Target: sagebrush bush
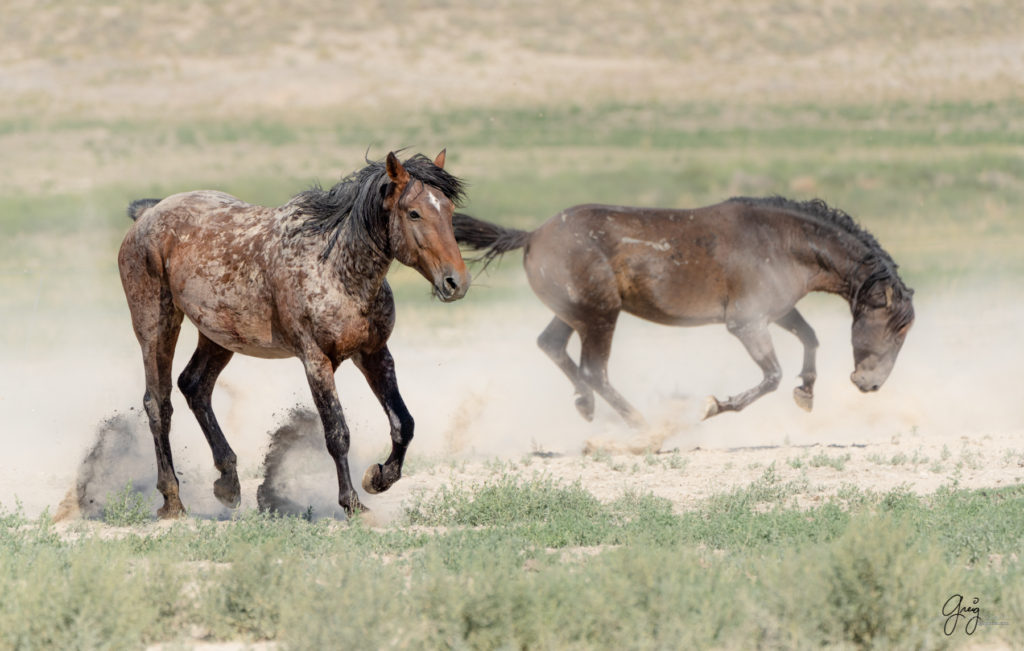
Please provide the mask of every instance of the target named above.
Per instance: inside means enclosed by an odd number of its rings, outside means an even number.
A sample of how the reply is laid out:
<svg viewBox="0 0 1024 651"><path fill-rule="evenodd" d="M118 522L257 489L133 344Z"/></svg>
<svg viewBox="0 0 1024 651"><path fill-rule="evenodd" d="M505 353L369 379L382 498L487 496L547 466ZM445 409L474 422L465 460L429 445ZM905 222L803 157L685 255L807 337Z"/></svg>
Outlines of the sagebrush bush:
<svg viewBox="0 0 1024 651"><path fill-rule="evenodd" d="M112 526L134 526L146 523L154 519L154 510L149 500L144 493L135 489L130 480L116 493L108 494L102 509L102 518L105 523Z"/></svg>

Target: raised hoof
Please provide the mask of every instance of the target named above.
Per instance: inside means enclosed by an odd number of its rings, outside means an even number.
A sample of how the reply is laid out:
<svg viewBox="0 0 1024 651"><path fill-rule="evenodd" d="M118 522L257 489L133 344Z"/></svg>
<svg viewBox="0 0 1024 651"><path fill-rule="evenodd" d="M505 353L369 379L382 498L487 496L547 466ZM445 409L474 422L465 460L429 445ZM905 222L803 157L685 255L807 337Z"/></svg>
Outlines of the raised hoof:
<svg viewBox="0 0 1024 651"><path fill-rule="evenodd" d="M811 412L813 407L813 394L808 390L803 387L795 387L793 391L793 397L796 405L807 412Z"/></svg>
<svg viewBox="0 0 1024 651"><path fill-rule="evenodd" d="M592 395L579 395L576 397L575 404L578 411L585 420L589 422L593 421L595 406L594 396Z"/></svg>
<svg viewBox="0 0 1024 651"><path fill-rule="evenodd" d="M165 502L163 506L158 509L157 514L158 518L163 519L177 519L185 515L185 509L178 498L170 499L165 498Z"/></svg>
<svg viewBox="0 0 1024 651"><path fill-rule="evenodd" d="M240 486L237 473L233 472L229 474L223 475L214 482L214 495L224 506L234 509L240 505Z"/></svg>
<svg viewBox="0 0 1024 651"><path fill-rule="evenodd" d="M721 412L721 406L717 399L710 395L706 400L704 412L701 420L706 420L716 415Z"/></svg>
<svg viewBox="0 0 1024 651"><path fill-rule="evenodd" d="M370 494L377 494L386 490L390 487L385 485L383 477L383 466L380 464L373 464L366 469L362 482L362 486L365 491Z"/></svg>

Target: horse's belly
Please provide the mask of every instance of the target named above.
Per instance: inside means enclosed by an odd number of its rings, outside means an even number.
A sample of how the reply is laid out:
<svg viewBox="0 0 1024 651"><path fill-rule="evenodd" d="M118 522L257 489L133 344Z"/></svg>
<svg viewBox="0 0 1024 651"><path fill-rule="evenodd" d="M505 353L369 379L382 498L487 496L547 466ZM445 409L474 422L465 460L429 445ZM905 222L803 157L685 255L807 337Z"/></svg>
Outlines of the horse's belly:
<svg viewBox="0 0 1024 651"><path fill-rule="evenodd" d="M275 332L273 321L273 311L269 296L250 285L244 287L250 291L244 291L209 281L202 277L194 277L185 281L175 295L175 302L198 330L218 345L237 353L264 358L280 358L292 356L293 352L285 347L279 336Z"/></svg>
<svg viewBox="0 0 1024 651"><path fill-rule="evenodd" d="M663 273L654 273L630 276L627 282L619 281L623 309L629 313L653 322L669 325L686 326L695 326L722 322L724 318L725 301L716 275L686 274L678 272L673 274Z"/></svg>
<svg viewBox="0 0 1024 651"><path fill-rule="evenodd" d="M240 332L236 329L225 329L214 327L208 324L202 324L192 320L197 328L208 338L219 345L233 352L259 358L274 359L293 357L294 353L269 337L261 336L261 333L249 332Z"/></svg>
<svg viewBox="0 0 1024 651"><path fill-rule="evenodd" d="M646 320L665 325L682 326L698 326L713 323L721 323L724 319L724 313L719 304L706 304L686 302L682 303L676 302L669 304L657 302L638 300L623 300L623 310L629 313Z"/></svg>

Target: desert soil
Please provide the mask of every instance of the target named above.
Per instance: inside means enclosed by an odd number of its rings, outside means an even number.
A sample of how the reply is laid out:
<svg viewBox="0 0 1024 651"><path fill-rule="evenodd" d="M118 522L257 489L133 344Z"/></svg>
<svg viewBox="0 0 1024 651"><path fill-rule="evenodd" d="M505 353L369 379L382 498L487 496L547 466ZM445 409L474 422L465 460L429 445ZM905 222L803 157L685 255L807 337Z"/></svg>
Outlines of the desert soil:
<svg viewBox="0 0 1024 651"><path fill-rule="evenodd" d="M418 425L404 478L386 494L363 496L380 524L392 522L405 506L448 485L471 487L509 474L525 479L540 476L580 483L600 500L614 500L625 492L650 493L670 500L677 510L688 510L710 495L747 485L771 470L802 505L812 505L849 486L882 493L899 487L924 494L943 486L1000 487L1024 482L1024 411L1012 384L1000 385L1021 358L1012 340L1024 308L995 308L983 295L926 297L918 303L918 321L887 384L877 394L860 394L847 378L852 368L847 307L837 297L812 297L803 308L822 341L814 411L800 411L788 395L799 371L800 347L781 329L774 336L787 379L784 385L741 413L700 420L706 394L726 395L756 383L759 372L738 343L720 327L681 329L658 326L627 317L621 320L611 364L611 380L648 416L648 427L633 431L601 402L594 423L577 416L570 384L533 344L548 318L542 306L530 304L455 311L451 326L418 332L415 312L400 320L393 344L401 387ZM225 372L214 403L238 456L243 484L242 509L256 508L258 488L269 476L284 510L302 511L311 506L318 517L339 517L334 473L297 364L236 358ZM28 436L0 478L0 495L18 495L30 513L54 508L86 476L83 510L95 517L106 496L130 479L158 505L150 437L141 411L122 408L137 398L135 353L127 346L123 358L111 360L97 380L113 398L103 403L88 399L62 416L62 453L47 457L48 440ZM184 502L197 517L222 519L231 514L212 497L213 468L208 448L188 408L176 397L173 442ZM367 465L384 459L388 445L386 420L356 370L343 366L338 374L339 388L352 431L351 463L357 483ZM272 469L263 464L273 436L283 426L299 428L293 449ZM81 461L99 440L104 449L86 464ZM450 306L432 305L417 310L440 311ZM85 359L71 361L85 375ZM27 413L46 401L25 404ZM987 337L976 336L983 323Z"/></svg>

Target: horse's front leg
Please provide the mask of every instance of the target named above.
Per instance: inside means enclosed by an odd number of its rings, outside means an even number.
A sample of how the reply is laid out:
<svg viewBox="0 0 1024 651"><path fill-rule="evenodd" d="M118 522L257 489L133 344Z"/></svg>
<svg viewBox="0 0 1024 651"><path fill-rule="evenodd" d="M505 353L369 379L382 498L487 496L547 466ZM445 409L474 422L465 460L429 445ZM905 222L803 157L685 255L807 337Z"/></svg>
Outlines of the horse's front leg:
<svg viewBox="0 0 1024 651"><path fill-rule="evenodd" d="M390 455L383 464L373 464L367 468L362 481L363 488L369 493L379 493L387 490L400 478L406 452L413 437L414 421L399 393L393 358L386 346L379 351L354 357L353 361L363 373L369 385L383 407L389 419L391 430L392 447Z"/></svg>
<svg viewBox="0 0 1024 651"><path fill-rule="evenodd" d="M763 380L755 387L722 401L713 397L709 398L704 417L706 419L725 411L740 411L761 396L776 389L781 381L781 368L778 362L767 327L766 322L759 321L754 323L730 324L727 329L741 341L751 356L763 371Z"/></svg>
<svg viewBox="0 0 1024 651"><path fill-rule="evenodd" d="M819 343L813 330L797 310L794 308L785 315L776 321L776 324L794 334L804 346L803 364L800 376L803 385L794 388L793 395L796 405L809 412L813 407L813 389L816 378L816 353Z"/></svg>
<svg viewBox="0 0 1024 651"><path fill-rule="evenodd" d="M335 365L318 350L316 354L308 355L303 361L314 401L322 421L327 448L335 463L338 477L339 491L339 503L349 517L360 511L366 510L358 498L352 484L347 458L350 442L350 435L337 394L334 376Z"/></svg>

